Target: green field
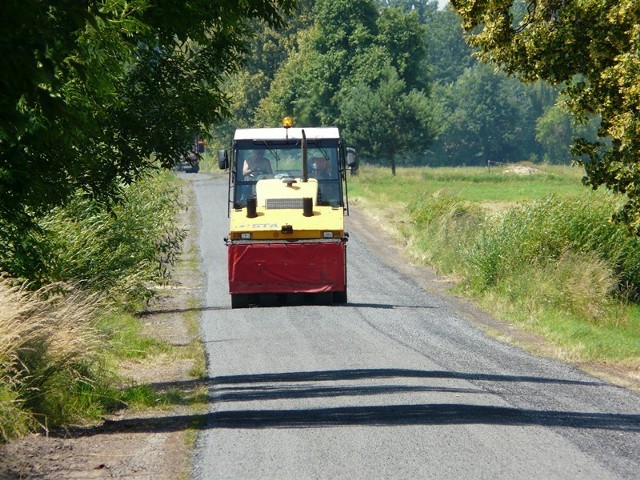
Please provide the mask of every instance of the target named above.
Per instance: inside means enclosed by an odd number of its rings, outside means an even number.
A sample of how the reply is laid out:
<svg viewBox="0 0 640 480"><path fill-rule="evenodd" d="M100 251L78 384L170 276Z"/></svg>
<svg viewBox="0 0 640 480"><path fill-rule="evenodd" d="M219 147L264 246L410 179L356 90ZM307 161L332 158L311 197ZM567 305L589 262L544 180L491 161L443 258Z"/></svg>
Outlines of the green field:
<svg viewBox="0 0 640 480"><path fill-rule="evenodd" d="M497 204L518 202L539 199L549 195L573 195L581 193L586 189L581 182L584 172L582 168L563 166L546 166L524 167L538 170L537 174L528 174L510 173L510 167L496 167L489 169L482 167L436 168L422 167L398 169L396 177L391 176L389 168L364 166L357 177L351 177L349 188L353 196L366 196L388 198L407 203L415 199L416 195L427 194L445 190L465 201L493 203Z"/></svg>

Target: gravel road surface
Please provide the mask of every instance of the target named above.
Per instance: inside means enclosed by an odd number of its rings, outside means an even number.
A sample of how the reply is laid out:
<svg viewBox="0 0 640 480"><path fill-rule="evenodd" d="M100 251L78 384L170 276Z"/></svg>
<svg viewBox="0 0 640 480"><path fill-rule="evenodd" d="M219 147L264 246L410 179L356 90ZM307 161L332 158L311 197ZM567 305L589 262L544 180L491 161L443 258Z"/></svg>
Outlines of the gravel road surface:
<svg viewBox="0 0 640 480"><path fill-rule="evenodd" d="M433 293L405 269L392 267L399 262L394 249L374 244L376 225L366 225L355 210L347 223L352 235L348 243L349 301L347 305L263 307L231 310L227 284L226 249L222 240L227 231L227 179L199 174L194 183L201 220L200 247L207 281L201 327L208 354L209 413L195 452L194 478L290 478L577 479L639 478L640 472L640 395L587 375L566 364L537 357L490 338L469 319L468 312L452 296Z"/></svg>

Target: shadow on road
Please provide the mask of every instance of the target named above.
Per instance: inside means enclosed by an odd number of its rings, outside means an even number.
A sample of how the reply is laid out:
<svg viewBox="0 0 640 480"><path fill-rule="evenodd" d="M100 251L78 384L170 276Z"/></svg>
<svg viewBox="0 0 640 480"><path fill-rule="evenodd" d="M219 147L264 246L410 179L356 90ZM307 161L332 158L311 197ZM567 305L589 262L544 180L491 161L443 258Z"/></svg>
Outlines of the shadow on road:
<svg viewBox="0 0 640 480"><path fill-rule="evenodd" d="M640 415L585 413L558 411L541 411L503 407L459 404L428 404L424 405L398 405L289 410L254 410L219 412L209 414L207 418L207 428L311 428L354 425L369 426L430 425L473 424L482 424L512 426L545 426L587 429L600 429L633 432L640 432Z"/></svg>
<svg viewBox="0 0 640 480"><path fill-rule="evenodd" d="M157 389L178 388L189 387L189 383L211 387L226 385L272 383L340 381L404 378L409 379L458 379L472 381L516 382L593 386L608 386L608 384L596 380L592 381L585 381L528 376L456 372L433 370L393 369L347 369L345 370L310 371L221 376L215 377L203 380L195 380L191 382L180 382L156 383L151 386Z"/></svg>
<svg viewBox="0 0 640 480"><path fill-rule="evenodd" d="M258 306L257 305L251 306L254 308L263 307L274 307L281 308L301 306L329 306L332 308L345 308L349 307L379 309L387 310L402 309L433 309L439 307L430 305L413 305L370 303L354 303L336 304L329 302L321 303L323 302L293 301L276 301L271 303L266 302ZM191 312L221 311L226 310L231 310L231 305L226 306L211 306L176 309L150 309L137 313L138 317L179 314Z"/></svg>
<svg viewBox="0 0 640 480"><path fill-rule="evenodd" d="M355 406L323 408L247 409L215 412L198 415L185 415L108 421L100 427L78 429L75 433L84 436L126 431L147 432L175 431L189 428L217 429L320 428L342 426L456 425L463 424L478 424L512 426L537 426L579 429L595 429L636 433L640 432L640 415L633 414L540 410L483 405L433 403L435 404ZM373 395L415 392L443 391L461 393L480 393L482 389L403 385L318 385L308 385L312 382L382 379L423 378L458 379L477 381L547 383L594 387L608 386L604 383L534 377L401 369L355 369L330 371L276 373L216 377L201 381L156 384L151 386L157 390L178 389L187 390L204 386L210 390L210 401L219 406L227 402L320 397L336 397L354 395ZM294 385L303 381L304 385Z"/></svg>
<svg viewBox="0 0 640 480"><path fill-rule="evenodd" d="M385 395L402 393L435 392L460 393L484 393L481 389L456 388L394 385L370 386L335 386L313 387L294 385L283 388L279 386L256 386L244 387L216 388L209 398L210 402L239 402L269 400L315 398L322 398L356 396L366 396Z"/></svg>
<svg viewBox="0 0 640 480"><path fill-rule="evenodd" d="M640 415L558 411L545 411L504 407L461 404L423 404L411 405L366 406L312 409L287 409L223 411L206 414L129 419L120 421L109 421L99 427L77 430L72 433L82 436L124 432L166 432L197 428L202 429L275 429L298 428L323 428L347 426L395 426L464 425L533 426L615 431L633 433L640 433Z"/></svg>

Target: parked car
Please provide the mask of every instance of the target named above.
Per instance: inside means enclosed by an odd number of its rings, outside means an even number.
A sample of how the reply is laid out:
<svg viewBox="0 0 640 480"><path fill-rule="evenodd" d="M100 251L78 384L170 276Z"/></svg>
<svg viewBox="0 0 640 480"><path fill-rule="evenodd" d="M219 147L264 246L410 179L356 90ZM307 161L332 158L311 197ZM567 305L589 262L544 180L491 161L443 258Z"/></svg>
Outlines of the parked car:
<svg viewBox="0 0 640 480"><path fill-rule="evenodd" d="M182 155L174 165L174 170L179 171L183 171L189 173L197 173L199 170L199 155L194 152L190 152L187 156Z"/></svg>
<svg viewBox="0 0 640 480"><path fill-rule="evenodd" d="M186 155L181 156L174 165L174 170L178 171L182 171L190 173L197 173L199 169L200 154L205 153L205 141L195 136L191 151Z"/></svg>

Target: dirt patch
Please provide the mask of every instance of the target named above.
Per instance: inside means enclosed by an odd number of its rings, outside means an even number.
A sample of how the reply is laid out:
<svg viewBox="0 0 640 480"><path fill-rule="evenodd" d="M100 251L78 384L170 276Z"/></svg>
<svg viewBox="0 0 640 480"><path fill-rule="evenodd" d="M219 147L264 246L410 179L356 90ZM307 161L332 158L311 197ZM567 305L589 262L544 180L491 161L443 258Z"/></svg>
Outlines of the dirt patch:
<svg viewBox="0 0 640 480"><path fill-rule="evenodd" d="M56 432L51 435L32 435L3 447L0 475L4 479L102 479L125 478L150 479L184 479L190 467L190 454L184 429L137 433L133 427L125 428L134 421L139 425L144 425L144 419L163 417L168 423L172 416L183 418L176 412L160 411L136 415L126 412L111 416L98 426L69 429L65 432ZM125 424L124 420L131 421Z"/></svg>
<svg viewBox="0 0 640 480"><path fill-rule="evenodd" d="M191 453L198 416L191 407L178 405L172 407L139 412L124 410L105 417L102 421L93 425L72 427L62 430L34 434L0 447L0 479L172 479L187 479L191 468ZM174 286L163 291L140 316L146 334L166 341L177 349L188 348L193 339L187 324L187 313L193 310L193 300L201 297L200 273L192 271L199 259L199 254L193 246L197 240L196 218L189 211L185 215L185 225L191 222L181 261L174 274ZM157 389L187 389L198 385L189 373L195 364L179 357L126 363L121 366L121 373L133 384L148 384Z"/></svg>
<svg viewBox="0 0 640 480"><path fill-rule="evenodd" d="M509 174L524 175L530 175L542 173L542 171L534 167L515 165L517 166L512 166L505 169L503 173Z"/></svg>

